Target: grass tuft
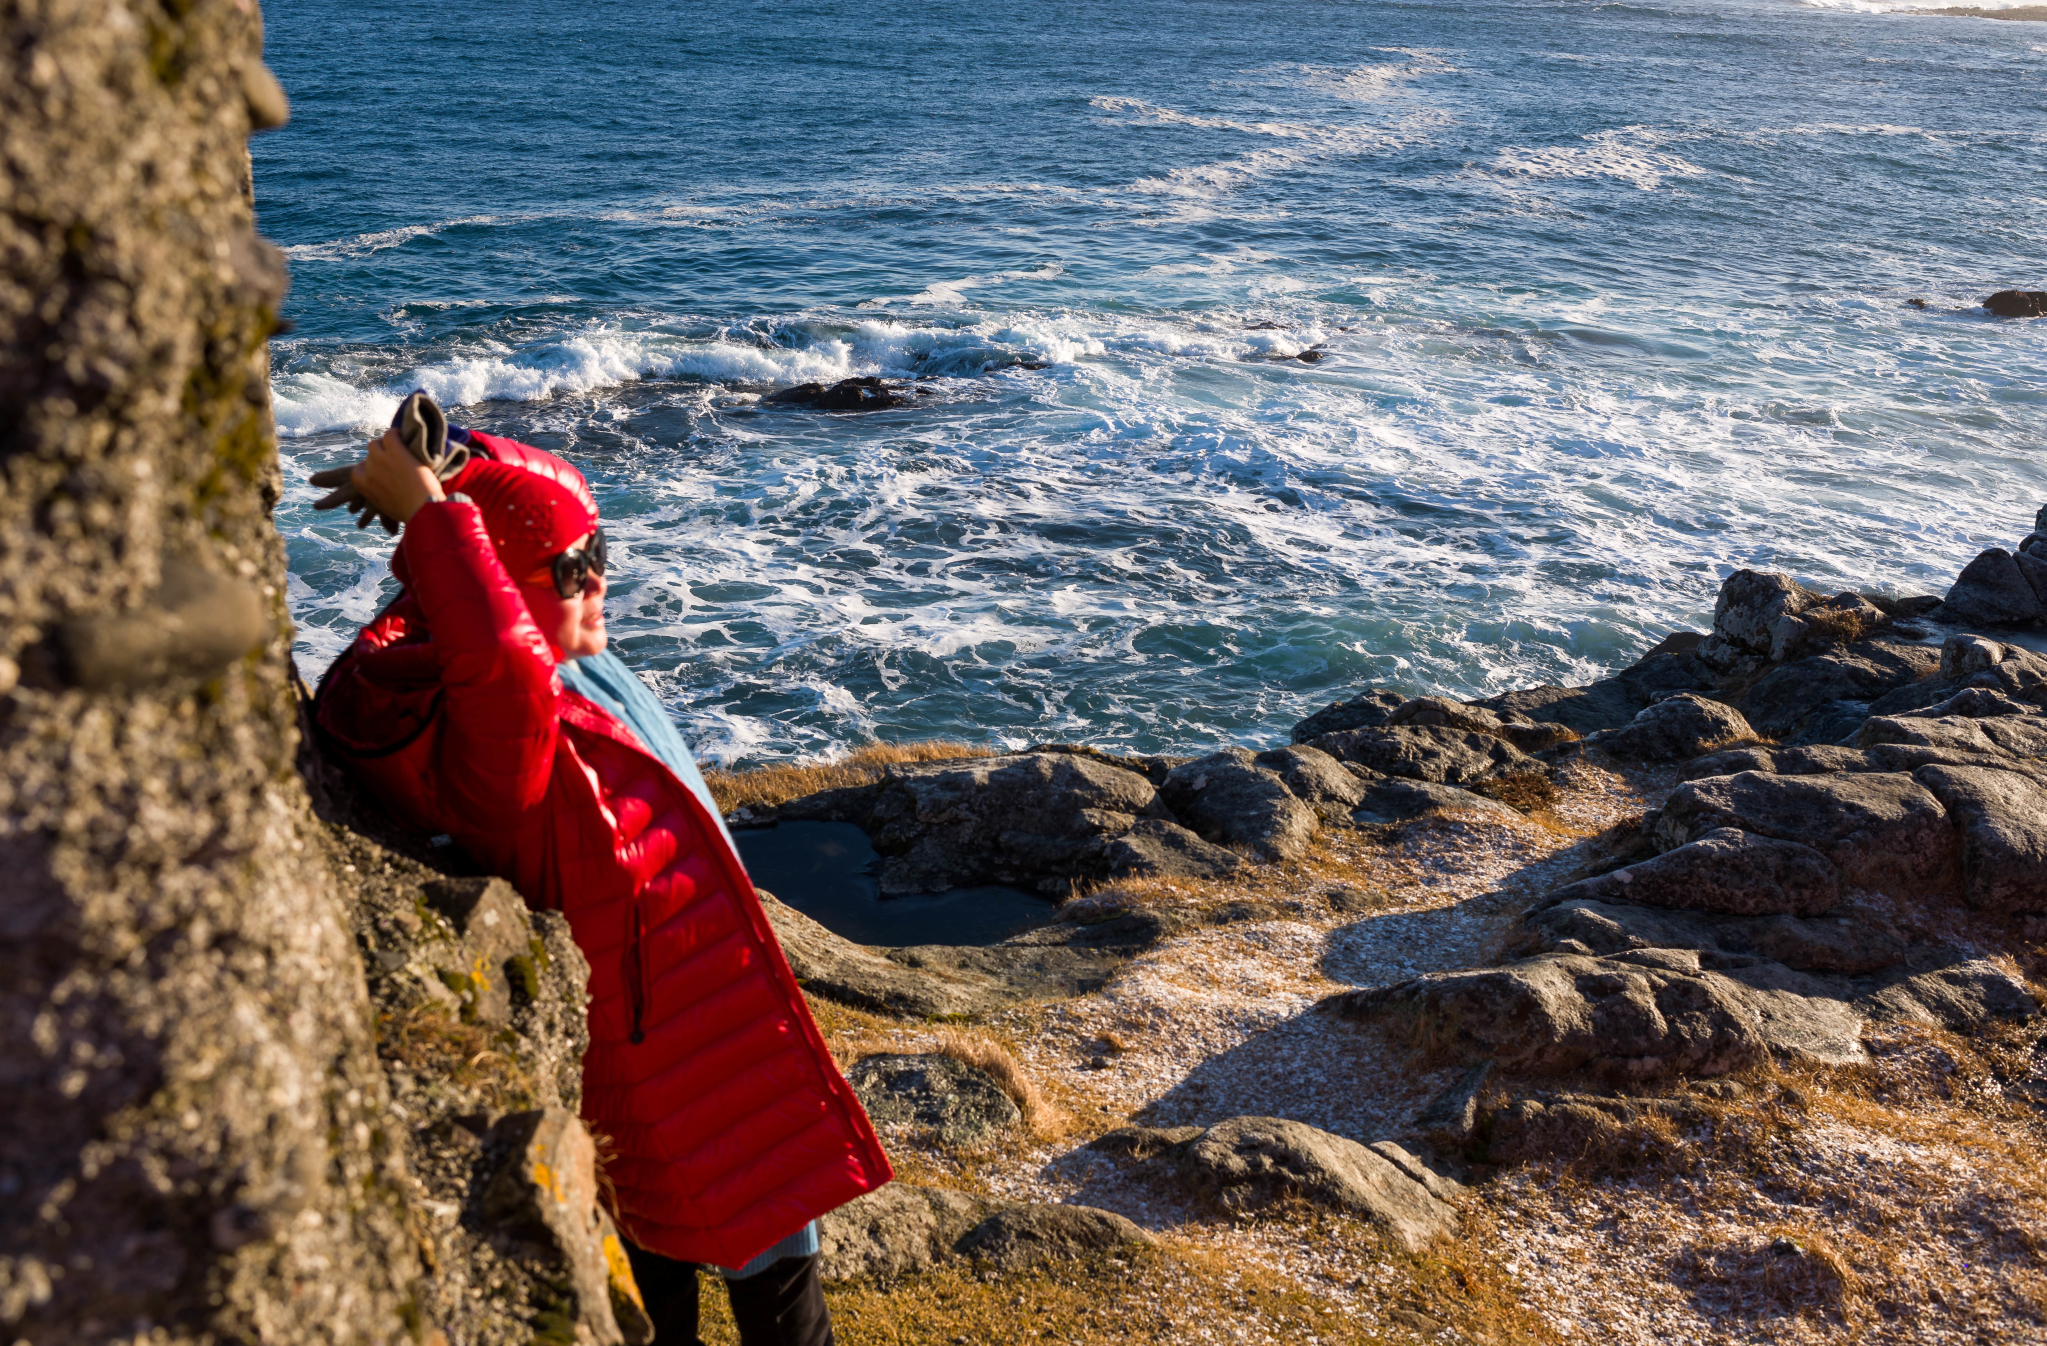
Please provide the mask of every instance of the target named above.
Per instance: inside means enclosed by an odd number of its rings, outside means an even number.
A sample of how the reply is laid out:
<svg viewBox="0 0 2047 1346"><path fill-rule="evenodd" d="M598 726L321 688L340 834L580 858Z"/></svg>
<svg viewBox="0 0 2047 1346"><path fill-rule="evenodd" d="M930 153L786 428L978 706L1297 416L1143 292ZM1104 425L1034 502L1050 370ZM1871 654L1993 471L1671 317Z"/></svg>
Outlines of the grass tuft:
<svg viewBox="0 0 2047 1346"><path fill-rule="evenodd" d="M730 771L715 768L703 774L720 810L728 815L743 807L766 808L822 791L870 784L882 778L885 766L989 756L992 750L956 741L935 739L903 744L874 744L831 761L808 764L781 764Z"/></svg>

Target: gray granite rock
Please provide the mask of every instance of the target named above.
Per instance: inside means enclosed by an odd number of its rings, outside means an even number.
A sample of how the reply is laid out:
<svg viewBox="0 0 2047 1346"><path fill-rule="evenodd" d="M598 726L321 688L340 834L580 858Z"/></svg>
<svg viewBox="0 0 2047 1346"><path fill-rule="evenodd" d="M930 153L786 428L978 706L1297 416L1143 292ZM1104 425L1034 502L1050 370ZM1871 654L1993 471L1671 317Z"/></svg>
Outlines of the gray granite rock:
<svg viewBox="0 0 2047 1346"><path fill-rule="evenodd" d="M923 1129L943 1144L967 1148L980 1147L1022 1123L1018 1105L986 1071L943 1053L880 1054L859 1059L845 1075L872 1121L879 1126L911 1126Z"/></svg>
<svg viewBox="0 0 2047 1346"><path fill-rule="evenodd" d="M1358 1143L1297 1121L1264 1117L1236 1117L1214 1125L1182 1150L1181 1169L1190 1190L1202 1201L1223 1210L1251 1210L1283 1197L1296 1197L1361 1216L1416 1253L1456 1227L1457 1212L1387 1158Z"/></svg>
<svg viewBox="0 0 2047 1346"><path fill-rule="evenodd" d="M1292 858L1302 853L1319 827L1317 812L1292 793L1278 771L1261 764L1248 749L1231 747L1191 761L1170 772L1160 793L1176 815L1212 843L1244 847L1268 859ZM1297 769L1306 770L1306 762L1293 762Z"/></svg>
<svg viewBox="0 0 2047 1346"><path fill-rule="evenodd" d="M1291 742L1297 745L1307 743L1325 734L1351 729L1383 726L1392 711L1408 699L1404 694L1385 689L1369 689L1350 699L1333 704L1298 722L1291 733Z"/></svg>
<svg viewBox="0 0 2047 1346"><path fill-rule="evenodd" d="M1973 908L2002 913L2047 913L2047 788L2030 776L2007 771L1930 764L1915 771L1913 777L1941 802L1961 834L1965 896Z"/></svg>
<svg viewBox="0 0 2047 1346"><path fill-rule="evenodd" d="M1523 915L1513 946L1525 955L1558 952L1609 956L1643 948L1690 949L1709 956L1717 966L1729 959L1766 958L1797 971L1845 976L1864 976L1903 964L1908 946L1896 933L1857 914L1807 919L1786 915L1740 916L1694 911L1675 911L1574 897L1539 905Z"/></svg>
<svg viewBox="0 0 2047 1346"><path fill-rule="evenodd" d="M819 1219L819 1275L827 1282L866 1281L886 1284L923 1270L951 1255L957 1242L996 1210L995 1203L957 1191L915 1185L898 1181L862 1196Z"/></svg>
<svg viewBox="0 0 2047 1346"><path fill-rule="evenodd" d="M1882 769L1862 750L1838 746L1817 744L1790 748L1757 746L1729 749L1701 756L1685 764L1681 770L1682 777L1687 780L1752 771L1781 775L1821 775L1839 772L1856 772Z"/></svg>
<svg viewBox="0 0 2047 1346"><path fill-rule="evenodd" d="M2047 614L2041 599L2018 566L2011 553L1995 547L1980 554L1964 568L1943 600L1942 614L1953 622L1986 625L2034 624Z"/></svg>
<svg viewBox="0 0 2047 1346"><path fill-rule="evenodd" d="M1031 1204L1000 1211L977 1225L957 1242L956 1252L1007 1272L1048 1262L1098 1257L1153 1243L1153 1238L1127 1218L1115 1213L1081 1205Z"/></svg>
<svg viewBox="0 0 2047 1346"><path fill-rule="evenodd" d="M1754 737L1752 729L1741 713L1727 704L1690 693L1675 693L1642 709L1626 726L1594 735L1589 742L1617 756L1652 762L1667 762L1691 759L1722 746Z"/></svg>
<svg viewBox="0 0 2047 1346"><path fill-rule="evenodd" d="M1310 745L1340 760L1354 763L1385 775L1438 784L1466 786L1506 776L1545 772L1544 763L1494 735L1440 726L1410 725L1373 729L1359 729L1324 735Z"/></svg>
<svg viewBox="0 0 2047 1346"><path fill-rule="evenodd" d="M1811 917L1832 909L1842 897L1840 870L1823 854L1804 844L1724 827L1699 833L1696 839L1651 859L1558 889L1549 900L1588 899L1743 915L1786 914Z"/></svg>
<svg viewBox="0 0 2047 1346"><path fill-rule="evenodd" d="M1959 892L1961 848L1938 800L1909 776L1897 773L1863 773L1820 776L1780 776L1748 772L1687 782L1671 794L1652 826L1658 844L1672 851L1725 827L1810 847L1832 862L1847 883L1907 899Z"/></svg>

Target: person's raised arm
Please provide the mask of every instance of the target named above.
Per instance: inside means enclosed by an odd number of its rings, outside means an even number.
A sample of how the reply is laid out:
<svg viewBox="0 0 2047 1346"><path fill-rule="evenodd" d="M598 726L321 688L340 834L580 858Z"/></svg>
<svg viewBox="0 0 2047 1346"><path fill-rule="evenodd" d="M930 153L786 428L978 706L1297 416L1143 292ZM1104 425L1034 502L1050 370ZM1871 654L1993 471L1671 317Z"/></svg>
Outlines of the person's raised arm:
<svg viewBox="0 0 2047 1346"><path fill-rule="evenodd" d="M558 731L553 654L518 588L497 557L478 507L459 497L450 501L433 471L419 464L389 432L373 443L352 476L363 495L387 517L403 521L405 580L420 602L441 666L443 725L434 786L443 803L475 826L488 827L536 804L545 793Z"/></svg>

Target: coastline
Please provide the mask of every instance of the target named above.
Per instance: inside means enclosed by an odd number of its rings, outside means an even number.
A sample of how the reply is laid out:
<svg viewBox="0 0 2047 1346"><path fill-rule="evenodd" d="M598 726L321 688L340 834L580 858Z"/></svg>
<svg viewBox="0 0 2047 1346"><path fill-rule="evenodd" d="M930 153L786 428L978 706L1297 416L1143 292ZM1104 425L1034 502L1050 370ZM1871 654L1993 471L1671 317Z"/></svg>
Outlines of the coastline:
<svg viewBox="0 0 2047 1346"><path fill-rule="evenodd" d="M1992 774L2030 793L2006 822L2047 832L2047 667L2033 630L1995 624L1984 581L2047 545L2037 533L2016 552L1985 552L1943 599L1813 595L1783 577L1742 571L1724 586L1713 632L1680 634L1600 684L1531 689L1467 705L1365 692L1305 720L1290 746L1188 758L1115 759L1064 744L991 755L958 746L855 765L815 794L783 796L765 772L729 775L734 825L886 815L884 887L896 857L970 853L903 812L945 797L952 819L1017 760L1074 761L1157 783L1163 810L1242 859L1222 873L1191 873L1186 851L1059 885L1013 858L975 861L1064 900L1048 930L977 950L857 949L775 903L770 910L841 1059L918 1057L960 1021L1007 1052L1063 1120L991 1147L910 1123L882 1127L903 1174L895 1201L945 1193L988 1209L1095 1208L1140 1231L1094 1248L1075 1271L1004 1273L931 1244L893 1277L870 1274L906 1235L880 1207L826 1222L835 1309L852 1322L918 1333L990 1332L1010 1294L1062 1340L1110 1340L1079 1304L1176 1339L1224 1306L1235 1338L1397 1339L1451 1329L1472 1340L1836 1339L1844 1329L1913 1341L1964 1302L1974 1330L2016 1338L2047 1322L2047 1289L2023 1243L1980 1232L2040 1227L2047 1200L2029 1156L2047 1088L2027 1025L2047 996L2047 885L1995 896L1961 796L1929 792ZM1315 1155L1267 1142L1295 1197L1218 1205L1203 1137L1271 1117L1388 1156L1456 1213L1449 1232L1411 1248L1383 1208L1319 1196ZM1322 823L1289 842L1280 809L1241 779L1306 749L1336 758L1361 786L1406 797L1409 816L1330 812L1334 779L1282 778ZM1503 794L1424 779L1470 740L1511 734L1533 748L1548 788ZM1090 931L1127 931L1092 976L1054 987L1045 970ZM1392 739L1443 749L1395 755L1398 776L1357 762ZM1131 1294L1170 1285L1183 1307L1132 1308ZM1843 808L1863 822L1856 842L1828 828ZM1714 847L1748 846L1723 872ZM1088 1287L1070 1303L1055 1282Z"/></svg>

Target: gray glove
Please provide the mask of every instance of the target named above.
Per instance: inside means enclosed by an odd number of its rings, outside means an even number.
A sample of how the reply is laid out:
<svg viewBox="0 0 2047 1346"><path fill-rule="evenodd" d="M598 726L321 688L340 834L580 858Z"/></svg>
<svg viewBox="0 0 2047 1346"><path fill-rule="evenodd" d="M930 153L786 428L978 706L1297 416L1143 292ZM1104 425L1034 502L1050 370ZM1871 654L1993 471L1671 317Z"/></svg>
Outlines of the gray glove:
<svg viewBox="0 0 2047 1346"><path fill-rule="evenodd" d="M416 390L403 399L391 423L408 452L444 482L466 467L471 453L467 445L449 442L446 416L425 391ZM383 516L362 496L352 481L353 466L328 469L314 474L308 480L312 486L333 488L313 506L318 511L344 506L356 517L359 529L377 521L388 534L398 534L399 522Z"/></svg>

